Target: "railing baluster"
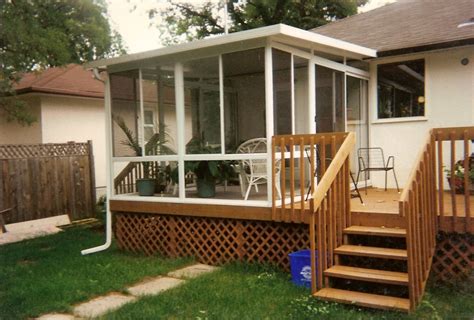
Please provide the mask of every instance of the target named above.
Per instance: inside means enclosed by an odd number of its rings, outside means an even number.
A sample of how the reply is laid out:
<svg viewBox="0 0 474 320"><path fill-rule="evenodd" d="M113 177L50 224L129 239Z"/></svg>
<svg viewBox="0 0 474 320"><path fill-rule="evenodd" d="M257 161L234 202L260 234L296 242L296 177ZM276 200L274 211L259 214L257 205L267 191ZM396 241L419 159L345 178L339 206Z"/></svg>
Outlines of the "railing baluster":
<svg viewBox="0 0 474 320"><path fill-rule="evenodd" d="M305 210L305 193L306 195L305 186L305 142L303 137L300 137L299 143L300 153L299 165L300 175L300 209L298 217L298 222L303 221L304 214Z"/></svg>
<svg viewBox="0 0 474 320"><path fill-rule="evenodd" d="M277 183L276 178L276 150L275 143L276 145L275 137L272 137L272 155L271 153L272 159L272 182L273 180L272 187L272 220L276 221L277 220L276 213L277 209L276 205L277 189L276 184L281 182L278 181ZM282 199L283 201L283 195L282 197L281 201Z"/></svg>
<svg viewBox="0 0 474 320"><path fill-rule="evenodd" d="M465 215L466 223L464 226L464 232L468 232L471 230L470 225L470 187L470 170L469 145L468 134L467 130L463 130L464 152L464 161L463 165L464 169L464 188L465 210Z"/></svg>
<svg viewBox="0 0 474 320"><path fill-rule="evenodd" d="M457 211L456 199L455 190L455 153L456 155L455 148L455 133L453 130L450 135L451 140L451 149L450 147L451 153L450 163L451 177L450 186L451 192L452 214L452 232L456 231L455 226L456 225Z"/></svg>
<svg viewBox="0 0 474 320"><path fill-rule="evenodd" d="M293 221L295 212L295 172L294 150L295 146L293 137L290 137L289 141L290 149L290 187L291 209L291 217L287 218L286 222L290 222Z"/></svg>
<svg viewBox="0 0 474 320"><path fill-rule="evenodd" d="M444 210L444 184L443 163L443 141L441 138L441 134L440 130L437 134L438 144L438 155L437 159L438 165L438 185L439 191L438 189L439 207L439 214L441 218L444 218L445 213Z"/></svg>
<svg viewBox="0 0 474 320"><path fill-rule="evenodd" d="M281 160L280 167L281 165L280 171L281 191L282 195L281 204L282 204L279 219L276 221L281 221L285 215L286 213L286 155L285 157L286 150L286 146L284 138L280 138L280 146Z"/></svg>

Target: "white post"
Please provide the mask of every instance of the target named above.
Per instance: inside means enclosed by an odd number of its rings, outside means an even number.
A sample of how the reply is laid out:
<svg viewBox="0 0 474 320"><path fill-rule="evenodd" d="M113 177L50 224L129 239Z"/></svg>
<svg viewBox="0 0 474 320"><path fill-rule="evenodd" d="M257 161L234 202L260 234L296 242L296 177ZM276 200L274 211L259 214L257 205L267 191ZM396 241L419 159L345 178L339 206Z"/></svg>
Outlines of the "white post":
<svg viewBox="0 0 474 320"><path fill-rule="evenodd" d="M185 171L184 166L185 144L185 110L184 87L184 82L183 67L182 63L177 62L175 65L175 96L176 106L177 128L178 157L179 185L179 198L183 200L185 197Z"/></svg>
<svg viewBox="0 0 474 320"><path fill-rule="evenodd" d="M219 55L219 88L220 110L220 118L221 148L221 154L225 154L225 129L224 124L225 126L224 111L224 89L223 68L223 62L222 55Z"/></svg>
<svg viewBox="0 0 474 320"><path fill-rule="evenodd" d="M265 47L265 106L266 126L267 148L267 169L268 183L267 188L268 202L270 206L272 202L272 187L273 183L272 178L272 158L271 154L272 150L271 145L272 138L274 134L273 101L273 72L272 53L272 49L269 43Z"/></svg>
<svg viewBox="0 0 474 320"><path fill-rule="evenodd" d="M310 58L308 68L308 104L309 110L308 115L309 127L309 133L316 133L317 130L316 125L316 97L316 79L315 64L312 58L311 60Z"/></svg>
<svg viewBox="0 0 474 320"><path fill-rule="evenodd" d="M143 86L142 71L140 68L139 70L139 116L137 120L138 130L137 129L138 137L139 145L140 145L142 152L142 156L146 156L145 147L144 126L144 113L143 92Z"/></svg>

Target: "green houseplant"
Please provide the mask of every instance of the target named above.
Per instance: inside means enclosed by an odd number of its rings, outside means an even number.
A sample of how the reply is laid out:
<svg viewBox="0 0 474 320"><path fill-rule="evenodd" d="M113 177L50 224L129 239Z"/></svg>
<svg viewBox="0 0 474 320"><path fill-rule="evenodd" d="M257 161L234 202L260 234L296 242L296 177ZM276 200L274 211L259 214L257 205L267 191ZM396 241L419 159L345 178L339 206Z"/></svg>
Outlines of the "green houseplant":
<svg viewBox="0 0 474 320"><path fill-rule="evenodd" d="M113 120L122 131L127 138L120 143L127 146L133 150L136 156L166 154L171 154L172 150L166 146L168 135L166 131L161 133L156 133L148 140L144 146L144 153L137 136L127 125L122 117L114 115ZM152 196L156 192L160 192L164 190L169 179L169 171L167 166L161 166L157 161L142 161L143 171L143 178L136 178L136 184L137 190L140 196Z"/></svg>
<svg viewBox="0 0 474 320"><path fill-rule="evenodd" d="M232 166L233 162L226 160L215 160L209 161L206 160L202 161L185 161L185 173L192 172L196 177L196 184L198 196L204 198L215 197L215 192L216 182L228 180L236 175ZM192 138L186 146L186 150L187 154L210 154L219 152L218 148L207 145L199 138ZM178 168L175 168L172 175L175 182L178 180Z"/></svg>

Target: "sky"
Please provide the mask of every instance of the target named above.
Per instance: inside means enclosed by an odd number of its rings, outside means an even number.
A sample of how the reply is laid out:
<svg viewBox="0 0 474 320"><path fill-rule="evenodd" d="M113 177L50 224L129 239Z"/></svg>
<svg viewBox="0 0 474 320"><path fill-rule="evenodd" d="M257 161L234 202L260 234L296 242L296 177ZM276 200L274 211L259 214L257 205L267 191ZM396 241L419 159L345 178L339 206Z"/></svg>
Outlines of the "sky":
<svg viewBox="0 0 474 320"><path fill-rule="evenodd" d="M166 8L168 0L130 0L126 1L120 0L107 0L112 25L122 36L124 42L128 49L128 53L133 53L156 49L162 46L159 40L159 32L155 26L150 26L150 21L147 14L148 9L157 7ZM369 0L368 4L360 9L360 11L368 11L396 0ZM199 3L203 0L187 0L187 2L194 2Z"/></svg>

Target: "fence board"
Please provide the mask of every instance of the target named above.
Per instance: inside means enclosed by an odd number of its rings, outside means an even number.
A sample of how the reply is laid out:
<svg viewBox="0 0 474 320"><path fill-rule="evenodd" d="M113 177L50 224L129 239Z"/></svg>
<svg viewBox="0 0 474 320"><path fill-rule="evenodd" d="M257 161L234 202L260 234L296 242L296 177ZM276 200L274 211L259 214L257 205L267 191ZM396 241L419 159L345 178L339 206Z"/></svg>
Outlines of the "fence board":
<svg viewBox="0 0 474 320"><path fill-rule="evenodd" d="M95 198L95 185L92 149L92 142L83 143L48 144L28 145L0 145L0 209L13 208L5 217L6 224L37 219L66 214L73 220L88 218L94 216Z"/></svg>

